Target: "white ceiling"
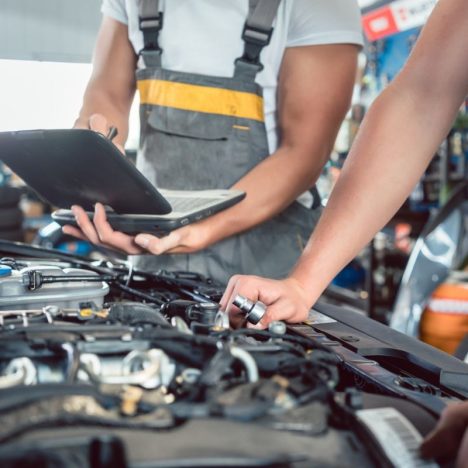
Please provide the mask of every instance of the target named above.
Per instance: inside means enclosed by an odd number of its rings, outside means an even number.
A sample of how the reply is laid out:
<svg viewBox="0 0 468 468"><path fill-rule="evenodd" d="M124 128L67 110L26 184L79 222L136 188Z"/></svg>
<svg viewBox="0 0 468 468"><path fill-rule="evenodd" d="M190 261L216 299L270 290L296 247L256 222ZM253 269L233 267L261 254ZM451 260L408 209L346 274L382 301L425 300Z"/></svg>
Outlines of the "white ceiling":
<svg viewBox="0 0 468 468"><path fill-rule="evenodd" d="M12 59L75 62L89 62L101 18L100 11L101 0L0 0L0 59Z"/></svg>

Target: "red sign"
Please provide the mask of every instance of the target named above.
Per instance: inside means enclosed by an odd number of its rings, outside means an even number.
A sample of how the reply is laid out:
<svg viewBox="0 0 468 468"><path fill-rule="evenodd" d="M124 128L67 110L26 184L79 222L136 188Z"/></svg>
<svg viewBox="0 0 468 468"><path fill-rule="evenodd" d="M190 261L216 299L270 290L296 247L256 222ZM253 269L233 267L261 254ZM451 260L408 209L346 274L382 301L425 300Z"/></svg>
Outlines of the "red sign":
<svg viewBox="0 0 468 468"><path fill-rule="evenodd" d="M388 7L383 7L368 14L363 17L363 27L368 40L372 42L387 36L397 33L399 30L395 21L392 10Z"/></svg>
<svg viewBox="0 0 468 468"><path fill-rule="evenodd" d="M363 17L363 27L369 41L375 41L399 32L423 26L438 0L397 0L384 7L378 9L369 13Z"/></svg>

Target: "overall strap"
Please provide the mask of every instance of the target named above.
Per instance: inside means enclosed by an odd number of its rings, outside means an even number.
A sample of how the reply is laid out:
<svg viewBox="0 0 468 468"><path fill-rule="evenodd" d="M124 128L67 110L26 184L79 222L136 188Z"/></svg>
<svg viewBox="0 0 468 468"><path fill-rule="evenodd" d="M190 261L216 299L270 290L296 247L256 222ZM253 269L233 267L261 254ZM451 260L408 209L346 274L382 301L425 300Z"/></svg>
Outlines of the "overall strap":
<svg viewBox="0 0 468 468"><path fill-rule="evenodd" d="M282 0L249 0L249 13L243 29L242 36L244 43L244 51L242 56L236 59L234 77L255 81L256 74L264 68L260 61L260 55L264 47L269 45L273 31L272 25L276 16L279 5Z"/></svg>
<svg viewBox="0 0 468 468"><path fill-rule="evenodd" d="M159 34L163 26L163 12L159 12L159 0L139 0L139 29L143 32L144 47L139 53L143 60L146 67L160 67L162 50L159 45Z"/></svg>

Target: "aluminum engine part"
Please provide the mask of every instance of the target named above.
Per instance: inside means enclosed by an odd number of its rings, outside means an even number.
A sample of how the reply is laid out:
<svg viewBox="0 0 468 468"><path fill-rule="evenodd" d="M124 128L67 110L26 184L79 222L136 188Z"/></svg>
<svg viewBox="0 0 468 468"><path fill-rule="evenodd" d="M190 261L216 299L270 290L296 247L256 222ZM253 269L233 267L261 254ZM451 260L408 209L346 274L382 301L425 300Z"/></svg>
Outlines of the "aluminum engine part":
<svg viewBox="0 0 468 468"><path fill-rule="evenodd" d="M102 307L104 298L109 293L109 286L103 282L71 282L61 281L56 283L44 284L38 289L34 291L29 290L23 281L23 276L32 270L39 270L45 275L57 276L76 275L94 275L94 273L84 269L64 268L53 265L36 265L18 270L12 270L9 275L0 277L0 310L23 310L40 309L46 306L55 306L63 308L79 308L79 304L83 302L94 302L98 307Z"/></svg>
<svg viewBox="0 0 468 468"><path fill-rule="evenodd" d="M28 357L14 358L7 366L4 372L0 377L0 389L10 388L19 385L31 385L37 383L37 374L36 367Z"/></svg>
<svg viewBox="0 0 468 468"><path fill-rule="evenodd" d="M147 351L132 351L123 358L118 360L105 358L91 353L83 353L80 357L80 370L77 377L81 380L91 380L102 384L125 385L138 385L146 389L153 389L163 386L168 386L174 377L176 368L174 363L161 349L152 349Z"/></svg>

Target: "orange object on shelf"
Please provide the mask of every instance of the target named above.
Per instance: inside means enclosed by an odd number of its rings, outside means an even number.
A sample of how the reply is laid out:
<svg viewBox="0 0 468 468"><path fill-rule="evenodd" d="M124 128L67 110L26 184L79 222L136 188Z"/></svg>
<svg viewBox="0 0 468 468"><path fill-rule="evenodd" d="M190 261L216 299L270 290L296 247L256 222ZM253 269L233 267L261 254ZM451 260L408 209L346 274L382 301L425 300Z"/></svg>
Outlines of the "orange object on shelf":
<svg viewBox="0 0 468 468"><path fill-rule="evenodd" d="M454 354L459 344L468 332L468 283L454 281L442 284L435 290L422 316L420 324L420 336L421 340L450 354Z"/></svg>

